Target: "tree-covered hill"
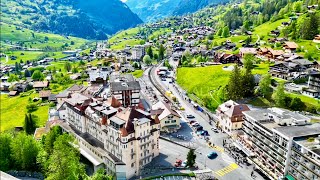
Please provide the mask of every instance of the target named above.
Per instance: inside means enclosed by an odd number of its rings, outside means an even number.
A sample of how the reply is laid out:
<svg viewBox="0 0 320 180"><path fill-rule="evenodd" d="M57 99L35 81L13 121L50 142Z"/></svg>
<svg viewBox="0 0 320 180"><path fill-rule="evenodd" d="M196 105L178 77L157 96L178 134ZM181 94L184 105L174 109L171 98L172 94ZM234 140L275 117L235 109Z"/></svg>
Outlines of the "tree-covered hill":
<svg viewBox="0 0 320 180"><path fill-rule="evenodd" d="M79 37L89 39L106 39L108 34L112 34L120 30L136 26L137 24L142 23L141 19L128 8L127 5L118 0L54 0L46 1L42 0L38 1L32 0L3 0L1 3L1 20L7 24L11 24L38 31L47 32L64 35Z"/></svg>

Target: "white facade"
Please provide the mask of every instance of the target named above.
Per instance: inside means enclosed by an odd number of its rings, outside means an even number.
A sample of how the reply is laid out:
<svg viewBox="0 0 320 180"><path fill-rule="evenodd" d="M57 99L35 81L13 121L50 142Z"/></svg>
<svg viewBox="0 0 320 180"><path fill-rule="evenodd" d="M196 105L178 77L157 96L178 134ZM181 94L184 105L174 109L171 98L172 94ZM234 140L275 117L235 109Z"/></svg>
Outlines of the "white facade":
<svg viewBox="0 0 320 180"><path fill-rule="evenodd" d="M245 116L243 126L244 136L237 139L242 148L252 152L250 152L251 159L258 168L272 179L276 179L287 176L291 176L296 179L310 179L314 180L320 178L320 145L319 140L320 130L320 124L309 125L310 119L307 117L295 112L291 112L287 110L283 110L278 108L274 108L270 109L243 112ZM311 143L309 138L313 138Z"/></svg>
<svg viewBox="0 0 320 180"><path fill-rule="evenodd" d="M117 179L128 179L134 176L138 176L142 167L151 162L153 158L159 155L159 147L160 123L155 121L148 113L141 110L135 110L130 108L122 109L120 113L117 109L107 105L103 102L87 98L81 94L72 95L72 98L66 100L64 105L66 113L66 122L60 126L69 133L75 136L79 143L80 152L89 160L92 162L96 171L99 167L103 167L106 169L107 173L116 175ZM137 116L137 119L128 119L133 116Z"/></svg>

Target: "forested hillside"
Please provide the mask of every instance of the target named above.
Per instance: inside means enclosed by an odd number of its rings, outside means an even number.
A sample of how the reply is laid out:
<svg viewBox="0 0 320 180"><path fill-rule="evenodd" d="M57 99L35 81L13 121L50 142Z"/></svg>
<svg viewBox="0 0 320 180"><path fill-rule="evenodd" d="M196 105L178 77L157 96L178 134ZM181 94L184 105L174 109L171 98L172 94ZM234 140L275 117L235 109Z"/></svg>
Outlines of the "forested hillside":
<svg viewBox="0 0 320 180"><path fill-rule="evenodd" d="M1 11L2 21L6 23L20 26L38 31L49 32L57 34L80 37L88 39L106 39L107 34L112 34L120 30L132 27L142 22L140 18L129 9L125 4L118 0L78 0L80 1L72 0L58 0L44 1L22 0L3 0L1 3Z"/></svg>

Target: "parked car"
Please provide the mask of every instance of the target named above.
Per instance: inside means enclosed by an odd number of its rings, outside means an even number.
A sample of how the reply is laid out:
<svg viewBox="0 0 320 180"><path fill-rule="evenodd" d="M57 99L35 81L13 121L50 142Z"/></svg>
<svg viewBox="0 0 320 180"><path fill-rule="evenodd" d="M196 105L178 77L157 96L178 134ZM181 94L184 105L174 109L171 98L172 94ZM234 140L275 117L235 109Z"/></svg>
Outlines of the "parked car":
<svg viewBox="0 0 320 180"><path fill-rule="evenodd" d="M176 167L180 167L182 164L182 160L178 159L178 161L177 159L174 165Z"/></svg>
<svg viewBox="0 0 320 180"><path fill-rule="evenodd" d="M197 135L200 135L204 132L201 130L196 132Z"/></svg>
<svg viewBox="0 0 320 180"><path fill-rule="evenodd" d="M192 120L189 121L189 122L191 125L197 122L198 121Z"/></svg>
<svg viewBox="0 0 320 180"><path fill-rule="evenodd" d="M166 81L166 78L161 78L161 81Z"/></svg>
<svg viewBox="0 0 320 180"><path fill-rule="evenodd" d="M197 128L196 126L196 131L202 131L203 129L203 127L202 126L198 126Z"/></svg>
<svg viewBox="0 0 320 180"><path fill-rule="evenodd" d="M187 114L186 117L190 119L195 118L192 114Z"/></svg>
<svg viewBox="0 0 320 180"><path fill-rule="evenodd" d="M187 160L186 160L182 162L181 167L187 167Z"/></svg>
<svg viewBox="0 0 320 180"><path fill-rule="evenodd" d="M209 136L209 135L208 131L204 130L203 130L200 135L205 136Z"/></svg>
<svg viewBox="0 0 320 180"><path fill-rule="evenodd" d="M213 127L214 128L211 128L212 131L216 133L219 133L218 129Z"/></svg>
<svg viewBox="0 0 320 180"><path fill-rule="evenodd" d="M210 159L214 159L219 155L215 152L213 151L211 152L206 156Z"/></svg>
<svg viewBox="0 0 320 180"><path fill-rule="evenodd" d="M196 122L191 125L194 127L196 127L200 125L198 122Z"/></svg>

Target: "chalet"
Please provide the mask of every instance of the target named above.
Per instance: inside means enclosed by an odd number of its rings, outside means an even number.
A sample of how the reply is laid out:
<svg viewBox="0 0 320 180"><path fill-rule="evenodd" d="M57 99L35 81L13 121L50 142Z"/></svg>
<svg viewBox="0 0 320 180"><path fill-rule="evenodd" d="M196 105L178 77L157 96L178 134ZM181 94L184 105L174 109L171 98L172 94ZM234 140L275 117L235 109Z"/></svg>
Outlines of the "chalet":
<svg viewBox="0 0 320 180"><path fill-rule="evenodd" d="M158 101L157 103L152 106L152 109L150 113L153 118L158 118L160 122L160 131L169 133L176 132L180 129L181 125L180 124L180 120L181 116L166 103L161 101Z"/></svg>
<svg viewBox="0 0 320 180"><path fill-rule="evenodd" d="M8 95L11 96L15 96L19 94L19 92L17 91L10 91Z"/></svg>
<svg viewBox="0 0 320 180"><path fill-rule="evenodd" d="M236 47L236 44L231 42L227 42L225 45L225 48L228 49L232 49Z"/></svg>
<svg viewBox="0 0 320 180"><path fill-rule="evenodd" d="M245 32L247 36L248 34L250 37L253 33L251 31L247 31Z"/></svg>
<svg viewBox="0 0 320 180"><path fill-rule="evenodd" d="M317 34L314 38L314 41L319 42L320 42L320 33L318 36Z"/></svg>
<svg viewBox="0 0 320 180"><path fill-rule="evenodd" d="M273 30L269 33L273 36L279 36L280 34L280 30Z"/></svg>
<svg viewBox="0 0 320 180"><path fill-rule="evenodd" d="M215 53L214 58L215 56L215 62L224 64L233 63L242 64L241 60L240 62L240 57L241 56L232 54L220 53Z"/></svg>
<svg viewBox="0 0 320 180"><path fill-rule="evenodd" d="M268 54L269 51L268 48L264 47L261 47L257 49L257 54L262 55L263 55L263 56Z"/></svg>
<svg viewBox="0 0 320 180"><path fill-rule="evenodd" d="M295 52L298 47L298 45L294 42L290 42L286 41L285 43L284 41L284 47L285 49L290 51L291 52Z"/></svg>
<svg viewBox="0 0 320 180"><path fill-rule="evenodd" d="M20 92L24 92L28 90L30 88L31 90L31 85L30 87L29 82L24 82L22 83L17 83L12 86L12 90L14 91L18 91L20 94Z"/></svg>
<svg viewBox="0 0 320 180"><path fill-rule="evenodd" d="M37 81L33 83L33 87L36 91L40 91L44 89L44 88L48 88L49 86L49 82L47 81Z"/></svg>
<svg viewBox="0 0 320 180"><path fill-rule="evenodd" d="M218 116L219 125L224 132L230 133L235 130L241 129L242 127L243 119L244 115L241 113L244 111L250 111L249 107L247 105L243 104L239 104L231 100L228 101L222 104L217 108L216 113L217 118Z"/></svg>
<svg viewBox="0 0 320 180"><path fill-rule="evenodd" d="M319 97L320 95L320 73L314 73L316 74L311 74L309 75L308 84L308 88L304 88L302 92L304 95L312 97Z"/></svg>
<svg viewBox="0 0 320 180"><path fill-rule="evenodd" d="M43 101L48 100L51 94L51 91L49 90L43 90L39 92L39 96L42 100Z"/></svg>
<svg viewBox="0 0 320 180"><path fill-rule="evenodd" d="M242 57L246 54L251 54L256 55L257 53L257 52L256 48L248 48L242 47L241 49L240 47L240 52L239 52L241 57Z"/></svg>
<svg viewBox="0 0 320 180"><path fill-rule="evenodd" d="M282 54L283 56L284 52L283 50L273 50L272 48L268 48L268 53L267 57L271 59L279 59L281 56Z"/></svg>
<svg viewBox="0 0 320 180"><path fill-rule="evenodd" d="M258 11L254 11L250 13L253 15L259 15L261 13Z"/></svg>
<svg viewBox="0 0 320 180"><path fill-rule="evenodd" d="M270 68L269 73L274 77L280 78L282 79L289 80L298 79L306 76L306 72L305 71L307 68L303 66L296 63L288 62L279 62L272 66L270 66Z"/></svg>
<svg viewBox="0 0 320 180"><path fill-rule="evenodd" d="M317 9L319 5L317 4L313 5L307 6L308 10L313 10Z"/></svg>
<svg viewBox="0 0 320 180"><path fill-rule="evenodd" d="M311 68L315 66L316 64L317 66L317 62L315 61L316 62L312 62L306 59L294 59L292 60L286 60L286 62L290 62L298 64L307 68Z"/></svg>
<svg viewBox="0 0 320 180"><path fill-rule="evenodd" d="M289 26L290 24L290 22L282 22L282 25L285 26Z"/></svg>

